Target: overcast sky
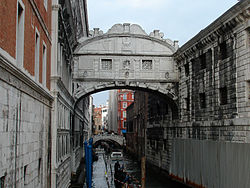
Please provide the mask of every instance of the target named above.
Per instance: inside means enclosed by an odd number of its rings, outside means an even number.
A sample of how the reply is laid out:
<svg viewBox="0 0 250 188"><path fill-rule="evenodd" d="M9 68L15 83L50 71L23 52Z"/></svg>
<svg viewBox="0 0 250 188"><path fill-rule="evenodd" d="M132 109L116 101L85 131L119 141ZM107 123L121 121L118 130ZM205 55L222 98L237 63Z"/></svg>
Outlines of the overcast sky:
<svg viewBox="0 0 250 188"><path fill-rule="evenodd" d="M164 33L164 38L168 38L172 40L178 40L181 47L182 45L215 20L227 10L238 2L238 0L166 0L87 0L89 27L91 31L94 28L99 28L105 32L115 24L120 23L135 23L140 25L148 34L154 30L157 29ZM94 105L105 104L108 95L107 92L94 95Z"/></svg>

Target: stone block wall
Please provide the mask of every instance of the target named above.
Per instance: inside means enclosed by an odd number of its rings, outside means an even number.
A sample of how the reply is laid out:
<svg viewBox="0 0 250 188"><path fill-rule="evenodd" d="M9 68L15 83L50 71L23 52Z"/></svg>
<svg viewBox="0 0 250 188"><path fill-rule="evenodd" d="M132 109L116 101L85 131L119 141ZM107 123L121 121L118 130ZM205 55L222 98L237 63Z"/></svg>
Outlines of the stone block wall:
<svg viewBox="0 0 250 188"><path fill-rule="evenodd" d="M147 157L147 161L165 171L174 179L181 181L193 187L249 187L249 172L245 170L250 166L247 161L248 153L250 146L250 107L249 99L250 91L249 87L250 71L250 64L249 57L250 53L249 20L250 16L249 12L250 6L248 0L243 0L238 3L205 29L204 29L185 44L174 54L177 64L179 73L178 104L178 117L175 121L169 116L165 116L164 121L159 121L156 117L149 121L147 127L147 143L146 147Z"/></svg>
<svg viewBox="0 0 250 188"><path fill-rule="evenodd" d="M47 98L41 94L41 90L33 83L33 87L30 87L32 82L23 82L1 67L0 68L0 73L5 77L1 77L0 82L0 136L0 175L5 187L50 187L50 182L49 178L50 174L50 165L51 161L50 154L50 137L51 99L48 94ZM26 79L20 75L19 75L19 79Z"/></svg>
<svg viewBox="0 0 250 188"><path fill-rule="evenodd" d="M243 20L238 19L240 13L235 13L227 12L219 19L225 25L223 26L216 21L207 28L185 44L175 55L178 66L180 79L179 86L179 99L180 123L179 127L186 127L186 138L205 139L218 141L243 142L249 142L249 130L248 128L250 124L249 107L249 73L249 14L246 14ZM249 7L244 0L236 5L242 8L243 12L248 10Z"/></svg>

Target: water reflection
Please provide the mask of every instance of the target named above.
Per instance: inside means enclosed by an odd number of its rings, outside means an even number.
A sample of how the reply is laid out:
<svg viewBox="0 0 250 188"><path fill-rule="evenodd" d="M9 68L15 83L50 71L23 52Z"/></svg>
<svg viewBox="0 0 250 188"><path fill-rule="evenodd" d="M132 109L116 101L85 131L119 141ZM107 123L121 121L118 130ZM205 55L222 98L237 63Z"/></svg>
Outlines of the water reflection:
<svg viewBox="0 0 250 188"><path fill-rule="evenodd" d="M115 160L111 160L109 156L104 153L99 153L98 156L98 161L94 162L93 165L93 172L92 187L95 188L115 188L114 179L114 166L116 161ZM164 176L159 174L156 172L147 169L146 174L146 188L176 188L174 187L181 188L181 187L185 188L186 187L182 185L170 180ZM124 153L123 160L119 161L120 165L124 165L124 168L126 172L127 172L136 179L140 180L141 173L139 164L130 158L130 156ZM86 185L83 187L86 188Z"/></svg>

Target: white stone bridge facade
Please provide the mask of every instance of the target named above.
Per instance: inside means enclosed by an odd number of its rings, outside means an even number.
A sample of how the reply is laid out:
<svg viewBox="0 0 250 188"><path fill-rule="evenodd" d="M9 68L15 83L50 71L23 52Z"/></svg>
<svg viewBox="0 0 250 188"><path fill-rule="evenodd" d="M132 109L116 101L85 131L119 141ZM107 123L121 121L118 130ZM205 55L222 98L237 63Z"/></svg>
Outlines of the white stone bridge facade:
<svg viewBox="0 0 250 188"><path fill-rule="evenodd" d="M176 65L173 58L173 55L176 51L178 47L177 41L172 41L168 39L163 39L163 33L159 32L159 30L154 30L149 36L139 25L133 24L116 24L105 34L97 28L92 31L92 37L82 41L81 43L75 51L74 56L73 80L75 84L74 96L76 100L86 95L107 89L124 88L151 90L165 94L175 101L177 97L175 85L178 81Z"/></svg>

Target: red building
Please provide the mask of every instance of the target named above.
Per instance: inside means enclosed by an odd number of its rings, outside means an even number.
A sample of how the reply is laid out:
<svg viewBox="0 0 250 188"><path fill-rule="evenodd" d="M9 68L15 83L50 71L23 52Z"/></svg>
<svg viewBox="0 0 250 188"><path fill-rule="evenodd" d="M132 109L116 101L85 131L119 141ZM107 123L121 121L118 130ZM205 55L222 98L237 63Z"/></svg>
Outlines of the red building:
<svg viewBox="0 0 250 188"><path fill-rule="evenodd" d="M51 29L51 0L46 0L42 1L34 0L30 1L24 0L11 1L7 0L0 0L0 10L1 14L0 19L0 45L1 53L6 54L7 57L14 66L18 68L18 70L23 71L29 78L34 78L35 82L40 83L46 88L50 89L50 69Z"/></svg>
<svg viewBox="0 0 250 188"><path fill-rule="evenodd" d="M93 120L94 118L94 123L93 132L94 134L98 134L102 132L102 107L95 107L94 109Z"/></svg>
<svg viewBox="0 0 250 188"><path fill-rule="evenodd" d="M134 91L123 89L122 90L118 90L117 94L118 96L118 134L125 133L126 133L126 128L125 124L127 116L126 108L132 103L133 103L134 99Z"/></svg>

